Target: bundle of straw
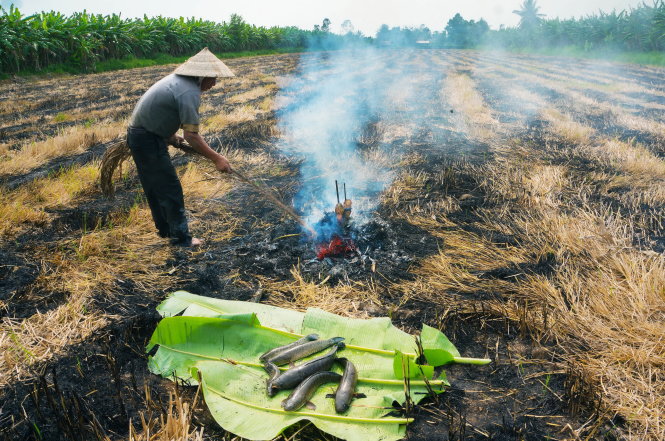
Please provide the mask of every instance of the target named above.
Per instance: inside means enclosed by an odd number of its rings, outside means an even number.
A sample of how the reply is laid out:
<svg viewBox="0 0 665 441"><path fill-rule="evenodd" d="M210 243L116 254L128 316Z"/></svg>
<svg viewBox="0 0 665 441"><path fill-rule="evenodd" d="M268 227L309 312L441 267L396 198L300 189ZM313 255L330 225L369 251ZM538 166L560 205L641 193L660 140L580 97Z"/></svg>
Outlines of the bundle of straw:
<svg viewBox="0 0 665 441"><path fill-rule="evenodd" d="M122 163L131 156L130 150L125 140L121 140L108 147L102 158L100 168L100 186L103 194L109 198L113 198L115 192L115 188L113 182L113 177L116 170L120 168Z"/></svg>
<svg viewBox="0 0 665 441"><path fill-rule="evenodd" d="M115 189L113 182L113 178L116 171L120 169L123 162L131 157L131 152L125 140L121 140L108 147L102 158L100 166L100 185L102 192L107 198L114 198ZM185 144L173 145L186 153L193 154L197 154L197 152L189 146Z"/></svg>

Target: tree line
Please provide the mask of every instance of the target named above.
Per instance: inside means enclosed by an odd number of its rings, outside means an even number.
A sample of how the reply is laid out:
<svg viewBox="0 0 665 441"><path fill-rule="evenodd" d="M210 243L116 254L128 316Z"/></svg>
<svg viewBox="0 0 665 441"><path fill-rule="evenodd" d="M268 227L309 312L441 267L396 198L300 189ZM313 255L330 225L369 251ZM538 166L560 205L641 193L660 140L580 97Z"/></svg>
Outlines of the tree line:
<svg viewBox="0 0 665 441"><path fill-rule="evenodd" d="M459 13L449 20L442 31L432 31L423 25L417 28L406 28L382 26L376 36L377 43L383 46L422 46L425 42L428 47L447 48L501 47L508 49L574 47L588 51L625 51L644 52L665 50L665 0L656 0L651 4L643 3L637 7L622 11L602 12L579 18L560 19L556 18L548 19L542 14L536 0L524 0L519 9L512 11L521 18L518 26L491 30L485 20L466 20Z"/></svg>
<svg viewBox="0 0 665 441"><path fill-rule="evenodd" d="M489 31L489 25L484 19L476 20L466 20L458 13L450 19L442 31L432 31L424 25L416 28L410 27L395 27L391 28L384 24L377 33L376 38L377 45L391 47L417 47L456 48L474 48L481 44Z"/></svg>
<svg viewBox="0 0 665 441"><path fill-rule="evenodd" d="M491 31L490 40L493 44L509 48L542 48L575 47L588 51L625 51L644 52L665 50L665 0L656 0L649 4L645 2L634 8L620 11L602 12L579 18L562 19L556 18L548 19L542 14L535 0L524 0L519 10L513 11L520 16L519 27Z"/></svg>
<svg viewBox="0 0 665 441"><path fill-rule="evenodd" d="M350 41L370 42L380 47L404 47L471 48L482 46L498 46L510 49L574 46L588 51L611 50L624 50L642 52L665 50L665 0L659 0L623 11L602 12L581 18L549 19L540 13L536 0L524 0L519 9L512 12L520 16L519 27L491 30L484 18L477 21L464 19L459 13L447 21L444 29L433 31L426 27L391 27L382 25L373 39L355 31L349 20L341 24L344 35L330 33L330 20L326 19L310 31L292 27L265 27L248 24L236 13L223 23L193 18L174 18L162 17L124 18L117 14L105 15L82 12L67 16L54 11L25 16L16 8L0 9L0 73L13 73L23 71L39 71L52 64L68 64L82 71L94 71L96 62L127 57L150 58L163 54L174 56L190 56L205 46L218 53L227 52L313 47L320 49L334 49Z"/></svg>

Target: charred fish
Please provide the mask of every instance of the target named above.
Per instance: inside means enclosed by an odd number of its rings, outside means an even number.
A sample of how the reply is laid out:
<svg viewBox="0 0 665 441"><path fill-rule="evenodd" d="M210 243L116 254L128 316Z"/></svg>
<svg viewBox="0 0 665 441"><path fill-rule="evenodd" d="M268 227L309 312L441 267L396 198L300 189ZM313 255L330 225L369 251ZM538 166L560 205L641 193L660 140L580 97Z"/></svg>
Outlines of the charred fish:
<svg viewBox="0 0 665 441"><path fill-rule="evenodd" d="M338 344L345 339L342 337L335 337L327 340L317 340L303 343L296 346L293 346L265 359L265 361L269 361L279 366L296 361L323 350L331 346Z"/></svg>
<svg viewBox="0 0 665 441"><path fill-rule="evenodd" d="M335 409L337 413L343 413L347 411L354 396L357 382L358 380L358 373L354 365L347 358L341 358L336 360L344 365L344 371L339 386L335 395Z"/></svg>
<svg viewBox="0 0 665 441"><path fill-rule="evenodd" d="M318 372L330 369L336 359L336 351L344 347L344 343L338 343L328 354L318 357L286 371L277 377L272 382L272 387L275 389L292 389L302 382L310 376Z"/></svg>
<svg viewBox="0 0 665 441"><path fill-rule="evenodd" d="M277 390L273 388L272 384L275 379L280 375L280 370L275 364L270 362L266 362L263 367L265 371L269 374L269 378L268 378L266 383L267 393L270 397L274 396Z"/></svg>
<svg viewBox="0 0 665 441"><path fill-rule="evenodd" d="M269 359L284 351L288 350L292 348L311 341L318 340L319 336L316 334L309 334L289 344L272 349L266 352L259 357L260 361L264 362Z"/></svg>
<svg viewBox="0 0 665 441"><path fill-rule="evenodd" d="M328 371L322 371L314 374L310 376L297 386L287 398L282 403L282 407L287 411L296 411L305 405L310 399L316 391L322 384L334 382L339 382L342 377L336 373Z"/></svg>

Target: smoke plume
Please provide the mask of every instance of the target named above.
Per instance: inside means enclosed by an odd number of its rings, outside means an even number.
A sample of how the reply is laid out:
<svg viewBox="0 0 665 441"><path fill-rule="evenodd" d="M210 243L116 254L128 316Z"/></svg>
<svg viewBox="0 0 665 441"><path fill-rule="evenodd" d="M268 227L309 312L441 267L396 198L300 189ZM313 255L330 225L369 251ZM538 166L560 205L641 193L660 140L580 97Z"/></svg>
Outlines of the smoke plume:
<svg viewBox="0 0 665 441"><path fill-rule="evenodd" d="M294 200L294 207L301 212L310 225L315 225L326 213L333 210L337 201L335 190L335 179L340 183L340 199L343 200L342 183L346 183L347 195L354 203L354 221L358 224L370 219L379 202L380 193L392 182L393 176L390 163L385 155L386 143L378 127L387 124L397 116L396 107L414 100L415 92L409 85L413 83L409 66L396 65L394 52L377 50L369 46L357 44L350 48L324 53L312 53L302 58L299 75L291 79L289 86L283 89L277 98L282 107L279 117L279 127L282 134L281 149L301 160L301 187Z"/></svg>

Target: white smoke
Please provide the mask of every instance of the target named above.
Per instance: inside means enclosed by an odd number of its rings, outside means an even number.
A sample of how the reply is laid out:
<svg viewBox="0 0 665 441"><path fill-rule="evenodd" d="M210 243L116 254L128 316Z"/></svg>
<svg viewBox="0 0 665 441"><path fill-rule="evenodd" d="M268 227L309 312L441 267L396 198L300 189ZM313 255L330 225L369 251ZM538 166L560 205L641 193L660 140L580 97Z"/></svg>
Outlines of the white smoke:
<svg viewBox="0 0 665 441"><path fill-rule="evenodd" d="M293 201L295 208L303 214L308 224L316 225L326 213L332 212L336 204L335 179L340 183L340 199L343 200L342 183L346 183L348 196L353 202L353 218L356 226L371 219L380 202L381 194L394 180L394 164L414 138L421 137L423 132L434 131L431 119L440 120L441 103L434 97L448 69L448 64L433 61L430 51L385 49L356 44L347 49L325 53L310 53L301 60L300 71L278 95L277 102L283 106L279 114L279 128L282 136L279 148L301 160L301 187Z"/></svg>
<svg viewBox="0 0 665 441"><path fill-rule="evenodd" d="M281 112L279 126L282 136L281 149L302 159L301 172L303 184L294 201L295 208L303 213L307 222L313 225L323 217L324 213L332 211L337 201L335 191L335 179L340 183L340 198L344 199L342 183L346 183L347 196L354 201L354 218L358 221L367 220L377 205L379 193L393 180L391 171L377 162L368 160L367 155L357 147L365 127L375 119L385 105L386 80L380 54L370 47L356 48L329 53L329 58L313 55L317 59L301 65L303 71L300 77L291 82L290 86L281 92L279 98L291 103Z"/></svg>

